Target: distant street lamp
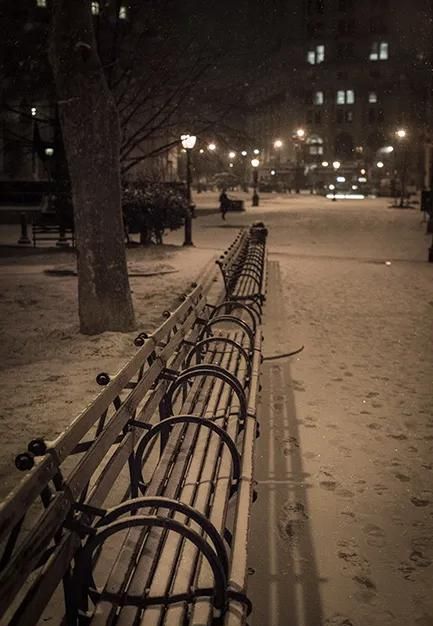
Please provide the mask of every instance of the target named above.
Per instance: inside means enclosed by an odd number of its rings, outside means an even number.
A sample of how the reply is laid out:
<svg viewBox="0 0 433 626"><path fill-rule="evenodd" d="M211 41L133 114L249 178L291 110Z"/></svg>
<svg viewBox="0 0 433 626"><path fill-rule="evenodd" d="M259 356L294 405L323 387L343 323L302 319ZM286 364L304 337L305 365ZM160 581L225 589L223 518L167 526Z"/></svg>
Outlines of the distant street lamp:
<svg viewBox="0 0 433 626"><path fill-rule="evenodd" d="M258 168L260 164L260 163L259 159L255 158L251 159L251 164L253 168L253 187L252 206L255 207L259 206L259 196L257 192L258 182Z"/></svg>
<svg viewBox="0 0 433 626"><path fill-rule="evenodd" d="M229 159L234 159L236 157L236 153L234 151L230 151L228 157L229 155Z"/></svg>
<svg viewBox="0 0 433 626"><path fill-rule="evenodd" d="M378 163L376 164L379 169L382 169L384 167L384 163L382 161L378 161L380 162L376 162Z"/></svg>
<svg viewBox="0 0 433 626"><path fill-rule="evenodd" d="M400 171L400 201L398 206L401 208L404 206L404 201L406 194L406 185L407 167L408 145L406 140L407 138L407 132L404 128L399 128L395 133L396 136L400 145L400 147L403 146L400 150L400 158L401 162Z"/></svg>
<svg viewBox="0 0 433 626"><path fill-rule="evenodd" d="M341 162L337 161L334 161L332 164L333 168L336 170L338 170L341 166Z"/></svg>
<svg viewBox="0 0 433 626"><path fill-rule="evenodd" d="M187 195L188 206L185 218L184 235L184 246L193 246L192 235L192 218L194 207L192 203L191 184L192 180L191 173L191 159L190 154L196 143L198 137L188 134L181 135L182 148L186 151L186 173Z"/></svg>
<svg viewBox="0 0 433 626"><path fill-rule="evenodd" d="M321 163L322 167L327 167L329 166L329 162L328 161L324 161Z"/></svg>
<svg viewBox="0 0 433 626"><path fill-rule="evenodd" d="M253 152L255 155L259 155L260 154L260 150L256 148L256 149L253 150Z"/></svg>
<svg viewBox="0 0 433 626"><path fill-rule="evenodd" d="M210 143L208 146L208 150L210 151L214 151L216 150L216 146L215 143Z"/></svg>
<svg viewBox="0 0 433 626"><path fill-rule="evenodd" d="M281 163L281 148L283 147L283 143L281 139L276 139L273 144L274 148L276 151L276 162L278 167L280 167Z"/></svg>
<svg viewBox="0 0 433 626"><path fill-rule="evenodd" d="M302 144L306 137L306 131L302 128L297 128L292 135L292 139L294 140L295 144L295 164L296 162L295 171L295 193L298 194L300 193L300 184L302 181L302 175L303 173L301 169L302 153Z"/></svg>
<svg viewBox="0 0 433 626"><path fill-rule="evenodd" d="M303 139L305 136L305 130L302 128L300 128L296 130L296 134L299 139Z"/></svg>
<svg viewBox="0 0 433 626"><path fill-rule="evenodd" d="M241 152L241 155L245 157L246 155L247 157L247 152L248 151L244 150Z"/></svg>

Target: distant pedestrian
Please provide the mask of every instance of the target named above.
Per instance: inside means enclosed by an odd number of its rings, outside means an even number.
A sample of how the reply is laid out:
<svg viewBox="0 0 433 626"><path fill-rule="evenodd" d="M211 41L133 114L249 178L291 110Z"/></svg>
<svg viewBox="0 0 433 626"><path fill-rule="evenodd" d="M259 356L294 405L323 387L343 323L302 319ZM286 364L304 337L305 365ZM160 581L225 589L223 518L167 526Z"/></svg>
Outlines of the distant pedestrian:
<svg viewBox="0 0 433 626"><path fill-rule="evenodd" d="M223 220L225 220L225 216L229 208L230 202L225 189L223 189L219 197L221 215Z"/></svg>

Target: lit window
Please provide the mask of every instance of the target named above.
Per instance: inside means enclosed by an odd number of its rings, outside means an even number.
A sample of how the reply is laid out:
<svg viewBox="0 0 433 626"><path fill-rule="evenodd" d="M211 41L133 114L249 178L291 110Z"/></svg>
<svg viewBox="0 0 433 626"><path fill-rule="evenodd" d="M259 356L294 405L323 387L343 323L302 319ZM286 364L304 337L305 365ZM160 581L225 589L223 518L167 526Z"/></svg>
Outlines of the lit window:
<svg viewBox="0 0 433 626"><path fill-rule="evenodd" d="M127 19L127 7L123 5L119 7L119 19Z"/></svg>
<svg viewBox="0 0 433 626"><path fill-rule="evenodd" d="M98 1L92 1L91 4L91 10L93 15L99 15L100 11L100 6Z"/></svg>
<svg viewBox="0 0 433 626"><path fill-rule="evenodd" d="M46 8L47 4L46 0L36 0L36 3L37 7Z"/></svg>
<svg viewBox="0 0 433 626"><path fill-rule="evenodd" d="M370 103L377 103L378 99L377 97L377 93L375 92L369 92L368 101Z"/></svg>
<svg viewBox="0 0 433 626"><path fill-rule="evenodd" d="M321 44L316 46L307 52L307 62L312 65L317 64L324 62L325 56L325 46Z"/></svg>
<svg viewBox="0 0 433 626"><path fill-rule="evenodd" d="M373 42L370 49L369 59L373 61L382 60L387 60L389 57L389 47L388 42Z"/></svg>
<svg viewBox="0 0 433 626"><path fill-rule="evenodd" d="M31 107L31 113L32 117L35 117L37 114L37 108L35 107Z"/></svg>
<svg viewBox="0 0 433 626"><path fill-rule="evenodd" d="M324 101L324 92L322 91L315 91L314 94L313 103L316 105L323 105Z"/></svg>
<svg viewBox="0 0 433 626"><path fill-rule="evenodd" d="M344 104L354 104L355 100L355 97L354 90L338 90L337 93L336 99L336 103L339 105Z"/></svg>

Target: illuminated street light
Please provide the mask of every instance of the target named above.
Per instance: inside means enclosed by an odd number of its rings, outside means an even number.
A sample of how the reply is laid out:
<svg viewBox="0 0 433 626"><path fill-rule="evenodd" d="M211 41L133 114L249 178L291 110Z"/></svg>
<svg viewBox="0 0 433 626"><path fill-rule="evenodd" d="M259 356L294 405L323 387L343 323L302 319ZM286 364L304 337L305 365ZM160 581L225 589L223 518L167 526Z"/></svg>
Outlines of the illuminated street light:
<svg viewBox="0 0 433 626"><path fill-rule="evenodd" d="M360 172L363 176L364 175L366 174L366 170L365 169L361 169Z"/></svg>
<svg viewBox="0 0 433 626"><path fill-rule="evenodd" d="M378 161L380 162L376 162L378 163L376 164L379 169L380 169L384 167L384 163L382 161Z"/></svg>
<svg viewBox="0 0 433 626"><path fill-rule="evenodd" d="M324 161L321 163L322 167L327 167L329 166L329 162L328 161Z"/></svg>
<svg viewBox="0 0 433 626"><path fill-rule="evenodd" d="M382 152L386 154L391 154L394 150L393 146L386 146L382 148L381 151Z"/></svg>
<svg viewBox="0 0 433 626"><path fill-rule="evenodd" d="M253 153L256 155L260 154L260 150L256 148L256 149L253 150Z"/></svg>
<svg viewBox="0 0 433 626"><path fill-rule="evenodd" d="M202 147L199 151L200 154L203 154L204 153L204 149Z"/></svg>
<svg viewBox="0 0 433 626"><path fill-rule="evenodd" d="M180 137L183 149L186 150L186 176L187 192L188 208L186 212L184 229L185 229L183 246L193 246L192 235L192 216L194 207L192 203L191 186L192 179L191 174L191 163L190 152L195 147L197 139L196 135L185 134Z"/></svg>
<svg viewBox="0 0 433 626"><path fill-rule="evenodd" d="M274 141L274 148L278 149L282 147L283 145L283 144L282 140L278 139Z"/></svg>
<svg viewBox="0 0 433 626"><path fill-rule="evenodd" d="M31 109L31 113L32 117L36 116L37 112L37 108L36 107L32 107Z"/></svg>
<svg viewBox="0 0 433 626"><path fill-rule="evenodd" d="M300 128L296 130L296 136L300 139L304 138L305 136L305 130L301 128Z"/></svg>
<svg viewBox="0 0 433 626"><path fill-rule="evenodd" d="M229 156L230 159L234 159L236 157L236 153L234 151L230 151L228 156Z"/></svg>
<svg viewBox="0 0 433 626"><path fill-rule="evenodd" d="M400 139L404 139L407 135L407 133L405 129L398 129L395 134Z"/></svg>
<svg viewBox="0 0 433 626"><path fill-rule="evenodd" d="M270 174L273 176L277 175L276 174L276 171L275 170L271 170Z"/></svg>
<svg viewBox="0 0 433 626"><path fill-rule="evenodd" d="M46 147L44 151L46 156L50 157L53 156L54 152L54 149L51 147Z"/></svg>
<svg viewBox="0 0 433 626"><path fill-rule="evenodd" d="M215 143L210 143L208 146L208 150L210 151L214 151L216 150L216 146Z"/></svg>
<svg viewBox="0 0 433 626"><path fill-rule="evenodd" d="M336 161L332 162L334 163L332 164L334 169L337 170L341 167L341 163L340 162L336 160Z"/></svg>
<svg viewBox="0 0 433 626"><path fill-rule="evenodd" d="M233 168L234 167L233 163L230 163L229 166L231 168Z"/></svg>
<svg viewBox="0 0 433 626"><path fill-rule="evenodd" d="M346 182L346 178L343 176L339 176L336 178L337 182L343 183Z"/></svg>
<svg viewBox="0 0 433 626"><path fill-rule="evenodd" d="M259 206L259 196L257 192L258 180L258 168L260 164L260 163L259 159L255 158L251 159L251 164L253 168L253 187L252 206L255 207Z"/></svg>
<svg viewBox="0 0 433 626"><path fill-rule="evenodd" d="M247 151L243 150L241 153L241 155L245 157L246 155L247 157Z"/></svg>

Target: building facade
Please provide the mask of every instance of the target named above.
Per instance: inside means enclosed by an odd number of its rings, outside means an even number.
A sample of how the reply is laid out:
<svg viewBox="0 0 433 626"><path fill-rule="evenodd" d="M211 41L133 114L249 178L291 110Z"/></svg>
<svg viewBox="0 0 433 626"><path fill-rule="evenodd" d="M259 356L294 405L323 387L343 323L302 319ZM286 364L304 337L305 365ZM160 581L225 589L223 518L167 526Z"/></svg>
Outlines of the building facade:
<svg viewBox="0 0 433 626"><path fill-rule="evenodd" d="M358 2L354 0L298 0L290 3L290 9L281 12L281 20L286 20L285 38L280 38L280 46L272 58L267 59L266 83L262 90L250 94L248 131L261 143L265 164L294 163L301 156L306 168L335 160L357 163L362 167L374 168L379 163L382 175L392 175L399 152L410 151L411 178L421 185L424 149L430 143L432 82L432 26L433 10L431 0L390 0ZM407 131L404 139L395 134L398 129ZM276 139L283 143L281 148L274 147ZM296 131L300 129L305 131L300 138ZM275 6L274 13L282 9Z"/></svg>

